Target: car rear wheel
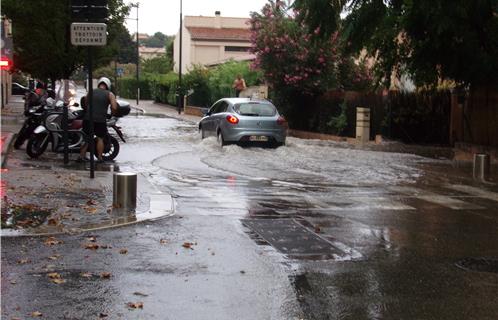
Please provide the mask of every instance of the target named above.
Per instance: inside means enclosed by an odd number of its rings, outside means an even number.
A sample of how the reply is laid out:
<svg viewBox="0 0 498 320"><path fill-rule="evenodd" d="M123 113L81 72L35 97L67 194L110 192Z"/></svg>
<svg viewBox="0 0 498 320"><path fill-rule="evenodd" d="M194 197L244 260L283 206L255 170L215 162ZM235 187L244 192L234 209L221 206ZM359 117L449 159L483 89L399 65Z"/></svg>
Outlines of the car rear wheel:
<svg viewBox="0 0 498 320"><path fill-rule="evenodd" d="M225 142L222 134L221 131L218 131L217 138L218 145L221 147L225 146Z"/></svg>

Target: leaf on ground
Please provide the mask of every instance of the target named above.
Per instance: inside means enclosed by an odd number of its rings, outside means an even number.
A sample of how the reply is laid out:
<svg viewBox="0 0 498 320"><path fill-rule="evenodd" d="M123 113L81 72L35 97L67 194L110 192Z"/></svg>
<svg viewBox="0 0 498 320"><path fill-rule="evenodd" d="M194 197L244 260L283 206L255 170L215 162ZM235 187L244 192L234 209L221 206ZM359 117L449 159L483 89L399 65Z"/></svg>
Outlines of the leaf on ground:
<svg viewBox="0 0 498 320"><path fill-rule="evenodd" d="M110 249L113 247L110 245L100 245L100 248L103 249Z"/></svg>
<svg viewBox="0 0 498 320"><path fill-rule="evenodd" d="M33 311L35 312L31 312L30 316L33 317L42 317L43 315L42 313L38 311Z"/></svg>
<svg viewBox="0 0 498 320"><path fill-rule="evenodd" d="M139 292L134 292L133 294L139 296L146 297L149 295Z"/></svg>
<svg viewBox="0 0 498 320"><path fill-rule="evenodd" d="M104 318L108 317L108 314L104 313L100 313L99 316L99 318Z"/></svg>
<svg viewBox="0 0 498 320"><path fill-rule="evenodd" d="M80 274L81 277L89 279L93 277L93 274L89 272L85 272Z"/></svg>
<svg viewBox="0 0 498 320"><path fill-rule="evenodd" d="M50 260L58 260L61 256L62 255L57 254L49 257L47 258Z"/></svg>
<svg viewBox="0 0 498 320"><path fill-rule="evenodd" d="M89 205L96 205L97 203L93 200L91 199L87 201L86 204Z"/></svg>
<svg viewBox="0 0 498 320"><path fill-rule="evenodd" d="M17 284L16 280L11 280L10 283L13 284Z"/></svg>
<svg viewBox="0 0 498 320"><path fill-rule="evenodd" d="M89 243L85 244L85 249L95 250L99 249L100 246L98 244L94 243Z"/></svg>
<svg viewBox="0 0 498 320"><path fill-rule="evenodd" d="M100 275L101 278L106 279L110 279L111 275L111 273L109 272L102 272Z"/></svg>
<svg viewBox="0 0 498 320"><path fill-rule="evenodd" d="M56 284L62 284L66 282L66 280L62 279L51 279L50 281Z"/></svg>
<svg viewBox="0 0 498 320"><path fill-rule="evenodd" d="M52 273L48 273L47 276L51 279L61 279L61 275L59 273L55 272L50 272Z"/></svg>
<svg viewBox="0 0 498 320"><path fill-rule="evenodd" d="M26 264L31 262L31 260L27 259L20 259L22 260L18 260L17 263L20 264Z"/></svg>
<svg viewBox="0 0 498 320"><path fill-rule="evenodd" d="M95 214L97 212L97 208L93 207L87 207L86 206L85 211L90 214Z"/></svg>
<svg viewBox="0 0 498 320"><path fill-rule="evenodd" d="M52 226L56 226L60 223L58 219L54 218L50 218L49 220L48 218L47 224Z"/></svg>
<svg viewBox="0 0 498 320"><path fill-rule="evenodd" d="M165 239L160 239L160 244L166 244L169 242Z"/></svg>
<svg viewBox="0 0 498 320"><path fill-rule="evenodd" d="M92 242L96 242L96 237L94 236L90 236L86 238L87 241Z"/></svg>
<svg viewBox="0 0 498 320"><path fill-rule="evenodd" d="M48 237L44 242L45 245L50 246L61 244L64 242L60 240L59 240L54 237Z"/></svg>
<svg viewBox="0 0 498 320"><path fill-rule="evenodd" d="M191 242L184 242L182 246L183 247L187 249L189 249L194 250L192 246L195 244Z"/></svg>
<svg viewBox="0 0 498 320"><path fill-rule="evenodd" d="M128 252L129 251L125 248L122 249L118 252L121 254L127 254Z"/></svg>
<svg viewBox="0 0 498 320"><path fill-rule="evenodd" d="M138 302L132 303L134 302L128 302L127 305L129 308L134 309L139 309L137 308L143 309L143 302Z"/></svg>

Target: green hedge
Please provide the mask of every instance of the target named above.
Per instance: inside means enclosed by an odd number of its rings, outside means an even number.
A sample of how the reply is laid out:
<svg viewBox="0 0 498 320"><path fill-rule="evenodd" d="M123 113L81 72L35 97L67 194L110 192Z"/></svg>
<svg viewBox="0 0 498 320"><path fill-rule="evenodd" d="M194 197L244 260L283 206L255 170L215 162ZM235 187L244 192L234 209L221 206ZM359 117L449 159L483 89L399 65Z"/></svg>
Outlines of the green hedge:
<svg viewBox="0 0 498 320"><path fill-rule="evenodd" d="M194 67L189 73L184 76L183 83L184 90L192 89L193 93L188 98L188 105L204 107L209 106L220 98L234 96L235 92L232 88L232 84L237 74L241 74L246 81L247 86L257 85L260 81L261 73L250 70L249 62L237 62L231 61L213 68L209 69L199 66ZM141 99L148 99L163 103L167 103L173 105L177 105L177 99L178 75L172 72L164 75L145 73L141 75L140 83ZM136 79L131 77L119 79L118 88L118 94L125 98L136 99Z"/></svg>
<svg viewBox="0 0 498 320"><path fill-rule="evenodd" d="M129 99L137 99L137 82L136 78L119 78L117 86L117 94L121 97ZM150 80L146 78L142 78L140 81L140 99L148 100L152 99Z"/></svg>

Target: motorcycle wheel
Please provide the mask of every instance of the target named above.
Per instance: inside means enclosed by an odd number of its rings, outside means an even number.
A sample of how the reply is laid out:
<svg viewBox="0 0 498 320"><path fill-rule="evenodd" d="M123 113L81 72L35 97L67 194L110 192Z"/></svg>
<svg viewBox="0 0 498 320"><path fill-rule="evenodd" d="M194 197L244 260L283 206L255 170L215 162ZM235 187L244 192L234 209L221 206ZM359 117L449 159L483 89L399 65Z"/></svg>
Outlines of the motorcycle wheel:
<svg viewBox="0 0 498 320"><path fill-rule="evenodd" d="M31 137L28 141L28 143L26 149L27 154L32 158L37 158L44 153L48 145L49 140L48 138L48 134L46 133L42 133L44 134L38 134Z"/></svg>
<svg viewBox="0 0 498 320"><path fill-rule="evenodd" d="M27 126L23 126L17 135L17 137L14 143L14 148L16 149L20 149L20 148L24 143L27 138L27 133L28 129Z"/></svg>
<svg viewBox="0 0 498 320"><path fill-rule="evenodd" d="M110 136L109 139L108 143L105 144L105 146L104 151L102 155L102 159L106 161L110 161L115 159L119 153L120 148L118 140L112 136Z"/></svg>

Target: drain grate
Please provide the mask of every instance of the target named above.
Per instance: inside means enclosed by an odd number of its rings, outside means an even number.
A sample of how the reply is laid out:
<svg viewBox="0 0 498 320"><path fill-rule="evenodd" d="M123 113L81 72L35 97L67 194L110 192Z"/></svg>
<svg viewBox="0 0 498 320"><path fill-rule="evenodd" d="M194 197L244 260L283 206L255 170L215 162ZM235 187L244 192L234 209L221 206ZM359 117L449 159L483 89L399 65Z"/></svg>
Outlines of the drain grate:
<svg viewBox="0 0 498 320"><path fill-rule="evenodd" d="M340 255L344 253L334 246L330 242L309 230L292 219L243 219L242 223L246 226L251 229L276 249L284 254L295 255Z"/></svg>
<svg viewBox="0 0 498 320"><path fill-rule="evenodd" d="M466 258L456 262L456 266L467 271L489 272L490 273L498 273L498 258L487 258L482 257L478 258Z"/></svg>

